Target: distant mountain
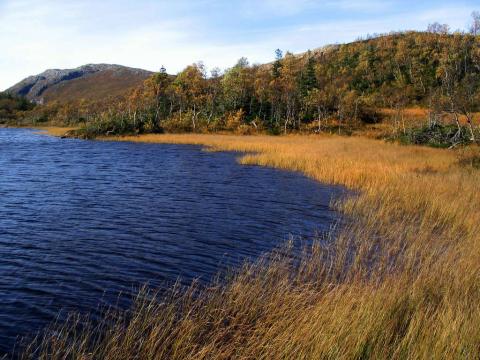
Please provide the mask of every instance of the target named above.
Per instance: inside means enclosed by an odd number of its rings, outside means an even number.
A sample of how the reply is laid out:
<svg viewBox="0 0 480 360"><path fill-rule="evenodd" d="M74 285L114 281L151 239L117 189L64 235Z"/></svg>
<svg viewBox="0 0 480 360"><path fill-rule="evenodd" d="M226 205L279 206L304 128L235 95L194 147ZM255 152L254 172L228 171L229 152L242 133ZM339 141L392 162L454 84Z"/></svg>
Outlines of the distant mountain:
<svg viewBox="0 0 480 360"><path fill-rule="evenodd" d="M21 96L38 103L46 103L54 101L63 102L80 99L95 100L110 96L122 95L132 88L140 84L154 73L145 70L126 67L118 65L104 64L89 64L73 69L50 69L38 75L31 76L23 80L17 84L6 90L6 92L14 95Z"/></svg>

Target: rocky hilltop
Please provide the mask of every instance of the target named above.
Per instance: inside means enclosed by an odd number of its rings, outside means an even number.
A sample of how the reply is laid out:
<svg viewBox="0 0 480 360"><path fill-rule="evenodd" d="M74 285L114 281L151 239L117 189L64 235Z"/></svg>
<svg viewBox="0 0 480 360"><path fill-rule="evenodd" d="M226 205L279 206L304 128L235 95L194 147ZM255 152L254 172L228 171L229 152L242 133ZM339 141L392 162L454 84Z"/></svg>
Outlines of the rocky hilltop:
<svg viewBox="0 0 480 360"><path fill-rule="evenodd" d="M39 103L45 103L53 101L65 101L74 100L82 98L89 99L97 99L112 95L120 95L133 87L138 85L153 73L145 70L110 64L89 64L73 69L50 69L40 74L28 77L7 90L7 92L16 95L23 96L32 101Z"/></svg>

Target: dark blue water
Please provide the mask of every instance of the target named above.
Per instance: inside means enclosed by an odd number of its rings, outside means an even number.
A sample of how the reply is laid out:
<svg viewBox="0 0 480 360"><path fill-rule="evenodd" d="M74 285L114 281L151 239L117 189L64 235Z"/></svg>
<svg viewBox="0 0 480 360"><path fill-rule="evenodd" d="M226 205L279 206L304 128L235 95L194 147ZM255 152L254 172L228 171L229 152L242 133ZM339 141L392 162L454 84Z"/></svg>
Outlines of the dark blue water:
<svg viewBox="0 0 480 360"><path fill-rule="evenodd" d="M246 258L253 259L279 245L291 235L310 239L317 231L327 231L337 216L328 206L335 188L320 185L298 174L259 167L238 165L233 153L208 153L195 146L188 146L63 140L20 129L0 129L0 353L10 351L17 337L34 333L53 320L60 311L95 312L99 305L110 305L129 301L134 290L145 283L155 286L164 286L180 277L186 282L199 278L206 281L224 267L237 265Z"/></svg>

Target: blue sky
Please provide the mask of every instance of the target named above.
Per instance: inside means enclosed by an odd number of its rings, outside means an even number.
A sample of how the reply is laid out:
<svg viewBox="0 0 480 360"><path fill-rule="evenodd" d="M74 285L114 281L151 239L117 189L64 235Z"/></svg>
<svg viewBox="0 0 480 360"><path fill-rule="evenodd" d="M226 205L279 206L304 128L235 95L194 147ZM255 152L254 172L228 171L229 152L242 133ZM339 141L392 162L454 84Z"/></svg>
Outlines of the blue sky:
<svg viewBox="0 0 480 360"><path fill-rule="evenodd" d="M189 64L202 60L209 68L218 67L223 69L233 65L240 56L247 56L251 63L271 61L275 48L299 52L329 44L351 41L366 34L412 29L423 30L432 22L448 23L453 30L467 28L471 11L480 9L480 0L435 1L365 0L352 1L338 0L229 0L138 0L134 1L118 0L0 0L0 90L8 87L29 75L40 73L48 68L70 68L89 63L114 63L157 71L163 64L170 73L176 73Z"/></svg>

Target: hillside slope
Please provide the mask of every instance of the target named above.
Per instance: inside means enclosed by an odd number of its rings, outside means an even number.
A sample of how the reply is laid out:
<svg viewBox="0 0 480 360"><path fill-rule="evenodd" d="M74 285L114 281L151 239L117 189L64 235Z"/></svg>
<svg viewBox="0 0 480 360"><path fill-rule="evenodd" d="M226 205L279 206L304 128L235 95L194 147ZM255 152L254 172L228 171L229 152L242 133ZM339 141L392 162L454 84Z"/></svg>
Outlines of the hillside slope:
<svg viewBox="0 0 480 360"><path fill-rule="evenodd" d="M55 101L62 102L81 99L94 100L109 96L114 96L123 94L132 88L140 84L153 73L143 70L118 65L102 64L89 64L73 69L50 69L40 74L28 77L7 90L8 93L18 96L23 96L30 100L39 103L46 103Z"/></svg>
<svg viewBox="0 0 480 360"><path fill-rule="evenodd" d="M93 137L99 134L155 132L222 131L285 133L292 131L322 132L328 131L349 133L356 129L391 119L393 126L390 135L406 134L409 120L405 109L429 109L414 116L413 127L421 123L448 125L447 134L450 146L458 143L460 134L469 141L477 137L475 113L480 112L480 36L463 33L404 32L376 36L346 44L333 45L298 54L277 52L276 61L263 65L251 64L243 57L231 68L220 74L207 75L206 67L201 63L190 65L176 75L170 75L164 70L154 74L139 70L110 65L90 65L74 70L51 70L38 76L26 79L14 88L14 93L48 105L40 106L19 115L23 122L49 122L57 124L81 124L92 125L82 136ZM468 125L468 129L461 129L461 123Z"/></svg>

